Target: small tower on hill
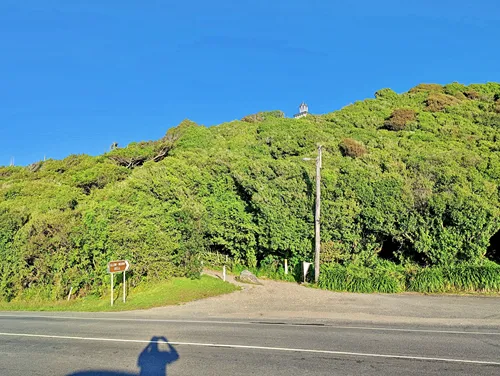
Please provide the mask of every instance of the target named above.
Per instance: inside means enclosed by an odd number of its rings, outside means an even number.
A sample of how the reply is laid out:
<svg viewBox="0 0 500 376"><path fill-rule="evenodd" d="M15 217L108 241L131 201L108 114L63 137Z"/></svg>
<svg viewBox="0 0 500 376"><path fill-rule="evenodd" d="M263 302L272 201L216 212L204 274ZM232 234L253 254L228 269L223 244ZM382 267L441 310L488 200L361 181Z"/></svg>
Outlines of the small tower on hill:
<svg viewBox="0 0 500 376"><path fill-rule="evenodd" d="M295 115L294 116L295 119L298 119L304 117L308 114L308 105L305 103L303 101L299 107L299 113Z"/></svg>

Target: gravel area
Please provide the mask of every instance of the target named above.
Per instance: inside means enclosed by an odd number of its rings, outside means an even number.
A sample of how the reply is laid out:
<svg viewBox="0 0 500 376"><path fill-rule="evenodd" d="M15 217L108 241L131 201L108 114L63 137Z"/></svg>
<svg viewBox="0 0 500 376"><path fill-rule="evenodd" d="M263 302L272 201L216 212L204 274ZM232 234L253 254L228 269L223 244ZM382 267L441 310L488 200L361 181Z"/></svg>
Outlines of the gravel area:
<svg viewBox="0 0 500 376"><path fill-rule="evenodd" d="M309 322L346 322L390 324L413 324L449 326L479 326L500 328L500 296L442 295L426 295L410 293L396 294L361 294L332 292L303 286L295 283L261 280L262 285L247 285L236 282L233 276L228 276L228 281L241 286L242 290L229 294L192 302L182 305L156 308L140 312L141 316L169 318L195 319L216 319L275 320ZM220 277L220 273L206 272L216 277ZM139 314L139 311L126 313L131 315Z"/></svg>

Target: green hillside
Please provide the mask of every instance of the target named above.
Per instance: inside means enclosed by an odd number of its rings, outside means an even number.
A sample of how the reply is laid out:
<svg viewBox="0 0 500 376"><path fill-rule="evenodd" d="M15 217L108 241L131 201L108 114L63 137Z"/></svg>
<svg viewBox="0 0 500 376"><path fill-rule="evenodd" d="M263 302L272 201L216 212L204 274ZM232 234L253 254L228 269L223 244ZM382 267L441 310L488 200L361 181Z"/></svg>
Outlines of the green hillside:
<svg viewBox="0 0 500 376"><path fill-rule="evenodd" d="M376 92L375 98L357 102L335 112L296 120L283 117L281 111L265 112L209 128L187 121L169 130L161 141L134 143L101 156L73 155L63 160L50 160L25 167L0 167L0 299L39 297L61 298L72 286L77 295L101 294L107 285L106 262L124 257L132 262L132 284L175 276L198 276L202 260L212 253L227 254L234 262L252 267L259 265L270 267L286 257L296 269L301 261L313 259L314 164L301 159L315 156L317 143L324 145L322 180L322 229L323 287L356 291L400 291L408 288L420 291L440 291L451 283L459 290L500 290L498 238L500 205L500 84L493 83L465 86L455 83L446 86L422 84L401 95L387 88ZM438 280L439 288L421 287L421 282Z"/></svg>

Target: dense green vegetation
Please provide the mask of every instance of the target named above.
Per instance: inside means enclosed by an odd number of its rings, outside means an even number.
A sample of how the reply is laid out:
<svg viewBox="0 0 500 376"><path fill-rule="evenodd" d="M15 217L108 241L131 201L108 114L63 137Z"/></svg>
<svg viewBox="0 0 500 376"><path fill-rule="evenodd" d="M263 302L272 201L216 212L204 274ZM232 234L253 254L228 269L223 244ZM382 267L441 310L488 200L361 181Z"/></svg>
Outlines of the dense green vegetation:
<svg viewBox="0 0 500 376"><path fill-rule="evenodd" d="M301 159L314 156L318 142L324 146L322 181L322 254L325 271L321 286L356 291L400 291L404 289L423 291L456 289L477 290L499 290L495 263L500 259L499 219L500 147L500 83L465 86L455 83L447 85L420 85L401 95L387 88L377 92L374 99L357 102L335 112L320 116L310 115L299 120L285 118L279 111L248 116L243 119L208 128L186 121L168 131L163 140L135 143L100 156L73 155L63 160L50 160L25 167L0 167L0 300L63 297L72 286L78 296L103 294L109 281L105 266L109 259L126 258L132 262L131 284L179 276L198 276L202 259L210 259L212 253L229 255L232 262L254 267L260 264L270 266L287 257L294 271L302 260L311 260L313 252L314 165ZM342 275L373 279L368 287L349 287L338 282ZM442 288L425 288L421 281L431 275L440 278ZM491 279L477 281L477 274L492 275ZM459 281L475 278L473 283Z"/></svg>
<svg viewBox="0 0 500 376"><path fill-rule="evenodd" d="M487 292L500 292L500 266L492 263L488 263L481 265L462 263L449 266L435 266L423 268L409 265L405 266L381 263L372 268L362 267L354 264L344 265L335 264L329 265L323 268L319 283L320 287L337 291L344 291L368 293L374 292L389 293L394 293L406 291L411 291L428 293L459 292L474 292L478 291Z"/></svg>

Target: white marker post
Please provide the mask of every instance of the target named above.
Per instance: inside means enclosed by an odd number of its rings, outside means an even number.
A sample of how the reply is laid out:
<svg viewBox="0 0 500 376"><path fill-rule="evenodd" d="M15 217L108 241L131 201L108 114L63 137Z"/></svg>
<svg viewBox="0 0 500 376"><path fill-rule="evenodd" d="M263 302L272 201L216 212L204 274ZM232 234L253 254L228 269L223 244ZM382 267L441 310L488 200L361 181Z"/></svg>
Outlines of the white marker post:
<svg viewBox="0 0 500 376"><path fill-rule="evenodd" d="M224 264L223 269L223 280L225 283L226 279L226 267Z"/></svg>
<svg viewBox="0 0 500 376"><path fill-rule="evenodd" d="M123 301L125 304L126 298L126 271L129 270L130 265L128 261L126 260L120 260L116 261L112 261L108 263L108 271L111 275L111 306L113 306L114 302L114 293L113 289L114 285L113 283L114 279L113 277L114 273L123 272Z"/></svg>
<svg viewBox="0 0 500 376"><path fill-rule="evenodd" d="M113 295L114 289L113 278L114 274L112 272L111 275L111 295L110 302L112 307L114 303L114 299Z"/></svg>
<svg viewBox="0 0 500 376"><path fill-rule="evenodd" d="M288 263L286 258L284 261L285 273L285 275L288 275Z"/></svg>
<svg viewBox="0 0 500 376"><path fill-rule="evenodd" d="M313 263L303 262L303 273L304 283L306 282L306 278L309 268L312 264Z"/></svg>
<svg viewBox="0 0 500 376"><path fill-rule="evenodd" d="M126 301L126 270L124 270L123 273L123 303L127 302Z"/></svg>

